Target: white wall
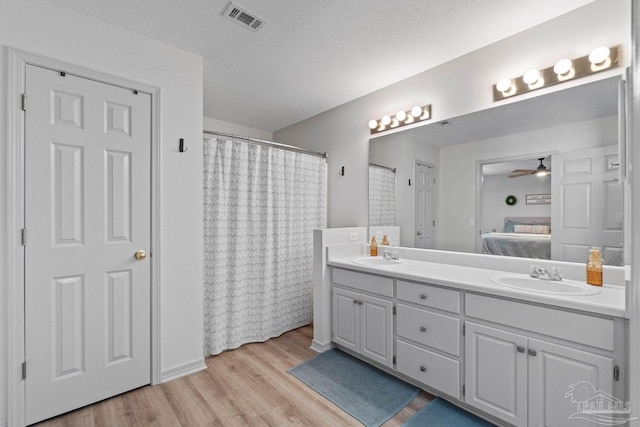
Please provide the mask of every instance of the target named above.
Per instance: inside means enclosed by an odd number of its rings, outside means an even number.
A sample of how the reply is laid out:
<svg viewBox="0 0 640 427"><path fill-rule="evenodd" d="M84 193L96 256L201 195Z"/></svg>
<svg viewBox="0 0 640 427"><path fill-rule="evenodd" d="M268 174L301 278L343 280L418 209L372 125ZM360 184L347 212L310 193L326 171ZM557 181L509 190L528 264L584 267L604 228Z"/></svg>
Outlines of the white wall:
<svg viewBox="0 0 640 427"><path fill-rule="evenodd" d="M178 153L178 140L183 137L189 147L202 141L203 117L203 99L202 58L63 7L52 2L35 0L1 0L0 27L0 45L13 47L161 88L160 137L162 162L161 201L161 269L162 331L161 370L165 372L202 360L202 162L202 150L193 149L185 153ZM0 385L0 425L6 422L6 383L5 360L7 348L5 328L6 319L0 317ZM1 96L0 116L4 137L7 121L6 96ZM0 158L6 159L8 142L3 138L0 148ZM0 288L0 301L6 302L5 283ZM6 85L7 70L2 63L2 86ZM0 187L7 188L7 178L4 174L0 176ZM2 223L4 226L7 212L2 198ZM7 230L0 229L0 242L6 241ZM6 62L7 51L2 47L1 55ZM0 258L5 263L8 254L2 252ZM0 310L3 317L6 310L3 306Z"/></svg>
<svg viewBox="0 0 640 427"><path fill-rule="evenodd" d="M488 232L495 231L499 232L503 231L504 217L551 217L551 204L526 204L526 195L535 194L551 194L551 176L539 177L535 175L530 175L514 178L510 178L505 175L484 176L482 183L482 232ZM515 205L510 206L506 204L505 200L508 195L516 196L517 201Z"/></svg>
<svg viewBox="0 0 640 427"><path fill-rule="evenodd" d="M204 117L203 120L203 130L208 131L215 131L235 135L260 139L269 141L273 141L273 132L267 131L233 123L215 119L214 118Z"/></svg>
<svg viewBox="0 0 640 427"><path fill-rule="evenodd" d="M438 249L466 252L474 252L476 235L475 226L470 225L469 219L475 219L476 169L478 161L508 158L539 157L532 154L574 151L580 149L617 144L617 117L613 116L601 119L544 129L536 131L445 147L440 149L440 172L439 189L441 196L439 200L439 208L440 226L437 230L439 241Z"/></svg>
<svg viewBox="0 0 640 427"><path fill-rule="evenodd" d="M320 151L326 151L328 155L328 227L357 225L367 226L368 142L370 134L367 124L369 120L415 105L433 104L433 118L430 123L493 107L492 86L501 76L516 76L533 67L544 68L552 66L559 57L581 57L600 45L622 45L622 67L607 72L522 95L501 103L513 102L598 79L620 74L629 63L630 39L630 0L598 0L575 11L395 84L273 133L277 141ZM338 175L338 171L344 164L346 173L344 177Z"/></svg>

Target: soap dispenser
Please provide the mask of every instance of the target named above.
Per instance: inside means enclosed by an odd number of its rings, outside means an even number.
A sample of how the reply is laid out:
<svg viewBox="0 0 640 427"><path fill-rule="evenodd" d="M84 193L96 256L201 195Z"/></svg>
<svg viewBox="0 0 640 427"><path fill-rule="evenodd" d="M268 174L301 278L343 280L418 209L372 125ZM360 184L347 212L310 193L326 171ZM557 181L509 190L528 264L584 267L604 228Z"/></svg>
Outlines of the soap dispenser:
<svg viewBox="0 0 640 427"><path fill-rule="evenodd" d="M390 244L387 238L387 234L383 235L383 239L381 243L381 245L384 245L389 246Z"/></svg>
<svg viewBox="0 0 640 427"><path fill-rule="evenodd" d="M586 280L588 284L596 286L603 286L603 261L598 247L594 247L590 250L589 261L586 267Z"/></svg>
<svg viewBox="0 0 640 427"><path fill-rule="evenodd" d="M370 254L372 257L376 257L377 255L377 246L376 237L374 236L372 236L370 246Z"/></svg>

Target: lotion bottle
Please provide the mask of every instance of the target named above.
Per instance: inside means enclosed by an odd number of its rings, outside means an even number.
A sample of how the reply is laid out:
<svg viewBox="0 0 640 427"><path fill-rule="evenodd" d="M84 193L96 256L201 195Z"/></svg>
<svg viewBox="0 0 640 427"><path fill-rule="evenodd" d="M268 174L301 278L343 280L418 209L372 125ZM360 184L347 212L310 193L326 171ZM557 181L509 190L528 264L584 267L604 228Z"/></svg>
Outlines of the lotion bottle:
<svg viewBox="0 0 640 427"><path fill-rule="evenodd" d="M377 246L376 237L374 236L373 235L371 240L370 247L370 255L374 257L378 256L377 255Z"/></svg>
<svg viewBox="0 0 640 427"><path fill-rule="evenodd" d="M385 245L389 246L390 244L387 238L387 234L383 235L383 239L381 243L381 245Z"/></svg>
<svg viewBox="0 0 640 427"><path fill-rule="evenodd" d="M603 261L599 249L594 247L590 250L589 261L586 267L586 280L588 284L596 286L603 286Z"/></svg>

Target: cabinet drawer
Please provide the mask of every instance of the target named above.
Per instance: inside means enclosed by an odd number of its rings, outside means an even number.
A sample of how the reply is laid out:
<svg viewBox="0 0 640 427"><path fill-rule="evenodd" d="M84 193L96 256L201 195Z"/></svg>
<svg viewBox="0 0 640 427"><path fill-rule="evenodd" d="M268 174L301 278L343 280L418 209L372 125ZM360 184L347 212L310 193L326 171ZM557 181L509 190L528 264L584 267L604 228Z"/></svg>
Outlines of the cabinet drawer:
<svg viewBox="0 0 640 427"><path fill-rule="evenodd" d="M333 268L333 276L332 278L334 283L364 291L373 293L389 297L393 297L393 279L391 278L356 272L337 268Z"/></svg>
<svg viewBox="0 0 640 427"><path fill-rule="evenodd" d="M446 352L458 356L460 355L460 332L459 319L439 314L425 310L397 304L397 335L417 342Z"/></svg>
<svg viewBox="0 0 640 427"><path fill-rule="evenodd" d="M397 341L397 371L422 383L437 390L459 399L460 393L459 361L445 357L401 341Z"/></svg>
<svg viewBox="0 0 640 427"><path fill-rule="evenodd" d="M494 322L559 338L612 351L614 350L614 320L528 304L472 294L466 294L465 312L467 316Z"/></svg>
<svg viewBox="0 0 640 427"><path fill-rule="evenodd" d="M413 303L428 307L436 308L455 313L460 313L460 294L458 291L441 288L433 286L408 282L398 280L397 287L397 298L404 301Z"/></svg>

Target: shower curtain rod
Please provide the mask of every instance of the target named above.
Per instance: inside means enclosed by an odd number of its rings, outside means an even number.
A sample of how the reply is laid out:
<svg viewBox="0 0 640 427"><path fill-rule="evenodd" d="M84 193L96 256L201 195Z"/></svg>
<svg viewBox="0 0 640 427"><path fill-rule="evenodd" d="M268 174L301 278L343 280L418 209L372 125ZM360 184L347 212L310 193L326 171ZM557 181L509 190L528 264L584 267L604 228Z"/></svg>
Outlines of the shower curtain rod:
<svg viewBox="0 0 640 427"><path fill-rule="evenodd" d="M292 151L308 154L324 158L326 159L327 155L326 152L322 153L298 147L260 139L219 132L214 131L204 130L203 133L205 134L216 135L226 137L233 139L239 139L251 143L270 146L274 146L274 147Z"/></svg>
<svg viewBox="0 0 640 427"><path fill-rule="evenodd" d="M369 166L371 166L375 167L389 170L393 172L394 173L396 173L396 168L392 168L390 167L377 164L373 163L369 163Z"/></svg>

